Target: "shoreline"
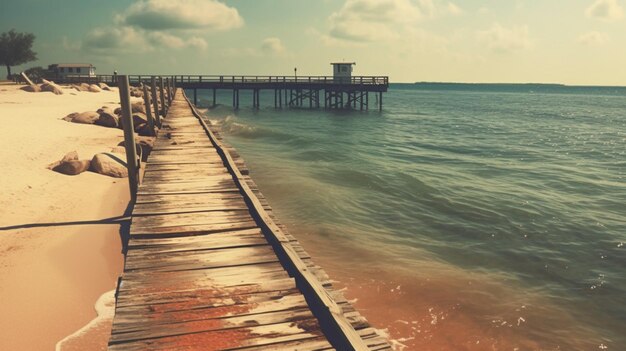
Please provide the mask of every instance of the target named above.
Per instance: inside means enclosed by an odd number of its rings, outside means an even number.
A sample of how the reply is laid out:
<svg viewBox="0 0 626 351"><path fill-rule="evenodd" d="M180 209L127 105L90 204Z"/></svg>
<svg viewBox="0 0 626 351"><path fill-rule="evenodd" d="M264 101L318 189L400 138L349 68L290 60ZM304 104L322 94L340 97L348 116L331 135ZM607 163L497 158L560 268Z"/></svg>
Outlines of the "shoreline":
<svg viewBox="0 0 626 351"><path fill-rule="evenodd" d="M48 93L31 93L20 90L20 85L0 83L0 118L6 134L0 142L4 159L8 166L2 177L3 191L0 197L0 204L5 210L0 219L0 308L3 312L0 316L0 349L27 350L53 350L58 341L80 329L96 317L94 305L103 293L114 289L123 265L119 223L103 220L123 216L129 201L127 178L112 178L89 172L72 177L51 171L45 167L71 151L77 151L81 158L89 158L96 153L110 151L123 137L122 130L67 122L60 119L73 112L94 111L104 105L115 105L120 101L117 92L91 93L65 89L63 95ZM108 335L104 338L93 335L89 343L95 349L107 347Z"/></svg>

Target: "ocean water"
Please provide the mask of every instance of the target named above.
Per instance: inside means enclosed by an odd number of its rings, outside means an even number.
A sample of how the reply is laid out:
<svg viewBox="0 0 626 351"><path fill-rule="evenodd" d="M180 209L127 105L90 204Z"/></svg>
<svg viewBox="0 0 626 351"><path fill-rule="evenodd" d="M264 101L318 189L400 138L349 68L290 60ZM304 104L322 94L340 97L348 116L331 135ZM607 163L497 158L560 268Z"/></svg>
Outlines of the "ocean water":
<svg viewBox="0 0 626 351"><path fill-rule="evenodd" d="M218 92L218 106L207 111L207 118L221 126L225 139L237 149L247 163L257 184L281 219L337 284L374 326L387 329L399 349L450 350L626 350L626 88L525 85L472 85L394 84L384 96L384 111L340 111L273 108L273 94L262 95L260 111L251 110L252 97L241 92L241 109L234 111L230 106L231 93ZM199 107L208 107L210 91L199 92Z"/></svg>

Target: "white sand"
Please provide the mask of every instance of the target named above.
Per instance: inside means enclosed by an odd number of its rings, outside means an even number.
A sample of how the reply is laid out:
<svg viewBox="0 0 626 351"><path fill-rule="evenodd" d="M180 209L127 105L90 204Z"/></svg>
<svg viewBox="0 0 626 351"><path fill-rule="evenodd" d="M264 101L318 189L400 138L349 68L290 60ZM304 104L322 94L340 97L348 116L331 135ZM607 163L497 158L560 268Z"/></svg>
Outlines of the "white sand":
<svg viewBox="0 0 626 351"><path fill-rule="evenodd" d="M28 93L9 83L0 83L0 159L2 166L0 183L0 350L53 350L57 341L74 332L97 316L93 306L101 294L114 288L123 264L119 234L119 224L72 225L71 222L99 220L123 215L129 200L127 179L116 179L88 172L75 176L67 176L45 169L48 164L60 159L68 152L76 150L81 159L90 159L95 153L108 151L123 140L123 131L92 125L81 125L60 120L71 112L94 111L104 105L116 106L119 101L118 92L90 93L64 89L65 94L58 96L48 92ZM6 230L8 226L50 223L42 226ZM92 344L96 350L106 343L107 337L102 336Z"/></svg>

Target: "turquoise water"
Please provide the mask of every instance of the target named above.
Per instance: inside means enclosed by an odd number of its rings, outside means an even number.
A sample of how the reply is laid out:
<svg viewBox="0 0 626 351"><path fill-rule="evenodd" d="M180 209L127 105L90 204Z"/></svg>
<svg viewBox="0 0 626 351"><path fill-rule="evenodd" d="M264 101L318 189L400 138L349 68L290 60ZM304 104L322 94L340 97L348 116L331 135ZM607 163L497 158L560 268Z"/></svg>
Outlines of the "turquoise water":
<svg viewBox="0 0 626 351"><path fill-rule="evenodd" d="M232 111L229 93L218 94L218 106L208 111L209 119L221 125L226 140L235 146L250 167L251 174L280 217L333 278L348 287L347 294L376 326L388 328L393 337L410 349L525 349L557 350L626 349L626 90L622 88L575 88L558 86L472 85L393 85L385 96L383 112L273 109L273 95L262 96L260 112L250 109L252 97L241 93L241 110ZM208 105L209 94L200 95L199 106Z"/></svg>

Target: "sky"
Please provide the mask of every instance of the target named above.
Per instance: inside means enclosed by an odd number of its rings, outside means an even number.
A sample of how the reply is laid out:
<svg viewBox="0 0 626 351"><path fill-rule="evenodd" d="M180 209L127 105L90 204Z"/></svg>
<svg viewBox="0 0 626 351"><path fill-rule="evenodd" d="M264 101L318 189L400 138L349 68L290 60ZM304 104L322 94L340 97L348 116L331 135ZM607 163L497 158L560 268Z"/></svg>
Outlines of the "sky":
<svg viewBox="0 0 626 351"><path fill-rule="evenodd" d="M332 75L330 62L342 61L357 62L353 75L385 75L393 82L435 81L442 82L528 83L558 83L576 85L626 85L626 0L298 0L107 0L1 0L0 5L0 32L11 30L34 33L36 37L34 47L39 60L18 67L14 71L56 63L92 63L100 74L111 74L115 69L121 74L291 75L296 67L299 75Z"/></svg>

